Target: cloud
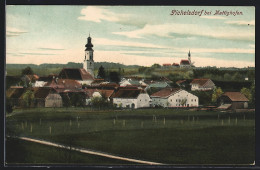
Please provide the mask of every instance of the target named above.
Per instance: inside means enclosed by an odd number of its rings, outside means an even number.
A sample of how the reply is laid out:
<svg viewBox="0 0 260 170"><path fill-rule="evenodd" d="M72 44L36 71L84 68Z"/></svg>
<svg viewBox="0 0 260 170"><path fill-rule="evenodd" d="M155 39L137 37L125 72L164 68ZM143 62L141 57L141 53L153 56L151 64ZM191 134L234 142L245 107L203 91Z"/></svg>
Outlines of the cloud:
<svg viewBox="0 0 260 170"><path fill-rule="evenodd" d="M105 7L99 7L89 6L87 7L82 9L81 12L81 16L78 17L78 20L92 21L93 22L99 23L102 21L108 21L118 23L122 25L135 26L140 28L144 27L147 23L149 21L151 21L152 20L148 18L147 20L142 19L142 17L131 14L122 14L122 13L119 15L109 10L104 8Z"/></svg>
<svg viewBox="0 0 260 170"><path fill-rule="evenodd" d="M253 20L249 21L240 20L236 21L226 21L225 23L229 24L238 25L246 25L255 26L255 21Z"/></svg>
<svg viewBox="0 0 260 170"><path fill-rule="evenodd" d="M254 30L250 31L246 31L242 29L235 28L218 27L216 26L213 28L209 25L185 24L171 23L165 23L167 24L153 25L146 25L144 28L131 31L121 32L113 32L113 34L122 35L131 38L139 38L137 39L143 38L147 36L153 36L155 35L161 37L172 38L174 37L170 36L171 33L189 36L201 36L214 38L221 39L242 40L253 41L255 40L255 32Z"/></svg>
<svg viewBox="0 0 260 170"><path fill-rule="evenodd" d="M65 50L63 49L51 48L39 48L37 49L44 50Z"/></svg>
<svg viewBox="0 0 260 170"><path fill-rule="evenodd" d="M250 49L251 48L255 48L255 44L249 44Z"/></svg>
<svg viewBox="0 0 260 170"><path fill-rule="evenodd" d="M202 16L199 18L212 19L227 19L227 18L220 16Z"/></svg>
<svg viewBox="0 0 260 170"><path fill-rule="evenodd" d="M19 54L28 55L55 55L57 54L45 53L31 53L27 52L29 53L23 52Z"/></svg>
<svg viewBox="0 0 260 170"><path fill-rule="evenodd" d="M119 20L117 16L112 12L109 11L109 10L99 7L89 6L81 10L81 15L83 16L78 17L79 20L83 20L95 22L101 22L102 20L109 21L113 21L111 22L117 21Z"/></svg>
<svg viewBox="0 0 260 170"><path fill-rule="evenodd" d="M25 33L27 33L27 31L24 31L17 28L11 27L6 27L6 36L8 37L19 36Z"/></svg>

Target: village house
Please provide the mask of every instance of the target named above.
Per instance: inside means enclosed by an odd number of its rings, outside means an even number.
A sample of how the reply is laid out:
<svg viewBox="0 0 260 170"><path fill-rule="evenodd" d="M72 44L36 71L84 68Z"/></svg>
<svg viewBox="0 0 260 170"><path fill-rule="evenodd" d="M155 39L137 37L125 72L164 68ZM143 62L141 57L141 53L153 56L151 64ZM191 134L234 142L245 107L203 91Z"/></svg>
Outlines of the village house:
<svg viewBox="0 0 260 170"><path fill-rule="evenodd" d="M112 95L113 103L116 107L129 108L139 108L150 107L150 99L149 95L142 90L137 88L131 87L133 88L121 88L116 92Z"/></svg>
<svg viewBox="0 0 260 170"><path fill-rule="evenodd" d="M155 93L150 96L152 100L152 107L158 107L156 106L165 107L198 107L199 105L199 98L196 96L184 90L177 88L165 88Z"/></svg>
<svg viewBox="0 0 260 170"><path fill-rule="evenodd" d="M111 97L114 92L114 90L110 90L96 89L84 89L84 90L86 94L86 105L91 105L91 100L96 97L102 98L100 97L105 97L108 102L112 101L111 100Z"/></svg>
<svg viewBox="0 0 260 170"><path fill-rule="evenodd" d="M28 90L32 91L33 95L32 101L30 106L28 107L62 107L62 99L60 95L59 95L55 89L48 87L37 87L33 88L29 88L24 92L20 98L21 102L23 99L23 103L21 103L23 106L26 101L24 101L25 95L26 95L26 91Z"/></svg>
<svg viewBox="0 0 260 170"><path fill-rule="evenodd" d="M172 66L174 68L179 68L181 66L177 63L173 63Z"/></svg>
<svg viewBox="0 0 260 170"><path fill-rule="evenodd" d="M181 60L180 64L180 68L190 68L191 66L190 62L189 61L189 60L184 59L182 60Z"/></svg>
<svg viewBox="0 0 260 170"><path fill-rule="evenodd" d="M191 87L191 91L197 91L195 90L201 91L205 91L212 90L216 87L215 86L214 82L210 79L193 79L191 83L190 82Z"/></svg>
<svg viewBox="0 0 260 170"><path fill-rule="evenodd" d="M225 93L221 95L218 99L218 103L219 105L218 109L233 109L231 110L240 109L244 109L248 108L248 104L249 100L243 94L239 92L225 92Z"/></svg>
<svg viewBox="0 0 260 170"><path fill-rule="evenodd" d="M20 106L20 98L23 94L25 91L27 89L21 86L11 86L6 92L6 97L9 101L11 106L14 107L16 107Z"/></svg>
<svg viewBox="0 0 260 170"><path fill-rule="evenodd" d="M35 82L33 86L34 87L42 87L49 82L50 82L56 77L58 76L56 75L51 75L47 76L43 76L39 77L39 79L35 81Z"/></svg>
<svg viewBox="0 0 260 170"><path fill-rule="evenodd" d="M59 74L58 78L59 77L61 79L69 79L76 80L81 84L92 85L90 84L94 81L94 77L88 72L83 68L63 68Z"/></svg>

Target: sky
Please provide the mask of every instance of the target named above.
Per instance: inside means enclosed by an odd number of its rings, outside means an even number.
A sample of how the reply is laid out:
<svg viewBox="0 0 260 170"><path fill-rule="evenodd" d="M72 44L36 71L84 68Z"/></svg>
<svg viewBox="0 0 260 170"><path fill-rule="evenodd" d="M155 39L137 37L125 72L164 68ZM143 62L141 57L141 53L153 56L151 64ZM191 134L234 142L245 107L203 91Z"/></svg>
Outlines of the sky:
<svg viewBox="0 0 260 170"><path fill-rule="evenodd" d="M191 61L198 67L212 66L221 67L235 67L242 68L255 66L255 8L248 6L182 6L78 6L62 5L58 6L44 5L8 5L6 8L6 64L29 64L56 63L65 64L69 62L74 62L79 63L84 61L85 46L89 33L92 38L95 62L113 62L128 65L135 65L150 66L155 63L159 64L170 63L179 63L183 59L187 59L189 50L191 54ZM216 11L221 12L216 14Z"/></svg>

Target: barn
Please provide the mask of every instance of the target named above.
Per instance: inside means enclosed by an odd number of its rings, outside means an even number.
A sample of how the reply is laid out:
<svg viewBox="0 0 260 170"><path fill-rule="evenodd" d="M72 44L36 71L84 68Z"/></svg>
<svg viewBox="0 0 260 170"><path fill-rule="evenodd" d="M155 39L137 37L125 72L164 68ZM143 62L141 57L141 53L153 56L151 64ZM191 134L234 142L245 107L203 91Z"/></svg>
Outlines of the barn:
<svg viewBox="0 0 260 170"><path fill-rule="evenodd" d="M240 109L244 109L248 108L248 104L249 100L243 94L239 92L226 92L220 96L218 100L219 107L217 108L222 109L233 109L231 110Z"/></svg>

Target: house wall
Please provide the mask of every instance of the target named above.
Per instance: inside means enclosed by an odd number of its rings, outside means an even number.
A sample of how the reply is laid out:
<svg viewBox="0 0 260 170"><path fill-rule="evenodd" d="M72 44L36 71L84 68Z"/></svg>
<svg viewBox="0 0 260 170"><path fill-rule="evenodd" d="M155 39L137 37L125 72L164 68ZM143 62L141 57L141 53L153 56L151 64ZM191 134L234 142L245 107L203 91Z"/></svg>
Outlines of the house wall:
<svg viewBox="0 0 260 170"><path fill-rule="evenodd" d="M113 98L113 104L116 104L118 108L119 107L120 107L121 104L121 107L125 108L127 107L131 108L132 104L134 104L134 108L137 108L137 99L131 98L126 98L128 99L124 98Z"/></svg>
<svg viewBox="0 0 260 170"><path fill-rule="evenodd" d="M137 108L146 107L150 107L150 100L151 100L148 94L142 93L137 97Z"/></svg>
<svg viewBox="0 0 260 170"><path fill-rule="evenodd" d="M92 85L90 84L94 81L92 80L83 80L85 81L81 80L83 81L77 80L81 85L87 84L85 85Z"/></svg>
<svg viewBox="0 0 260 170"><path fill-rule="evenodd" d="M209 90L213 90L215 88L215 84L210 80L209 80L202 86L201 86L198 84L191 84L191 91L199 90L203 91L204 89L204 91Z"/></svg>
<svg viewBox="0 0 260 170"><path fill-rule="evenodd" d="M248 107L248 102L232 102L232 104L231 108L234 109L243 109Z"/></svg>
<svg viewBox="0 0 260 170"><path fill-rule="evenodd" d="M199 98L196 96L184 90L182 90L173 95L168 98L169 107L198 107L199 105ZM183 104L182 101L185 100L186 100L186 103Z"/></svg>
<svg viewBox="0 0 260 170"><path fill-rule="evenodd" d="M152 107L155 107L157 105L164 107L198 107L199 105L199 98L196 96L184 90L182 90L178 92L167 98L152 97ZM186 102L183 106L182 104L182 100L183 100L186 99Z"/></svg>
<svg viewBox="0 0 260 170"><path fill-rule="evenodd" d="M42 87L48 82L41 81L36 81L33 87Z"/></svg>
<svg viewBox="0 0 260 170"><path fill-rule="evenodd" d="M62 107L62 97L58 94L49 94L45 99L45 107Z"/></svg>

